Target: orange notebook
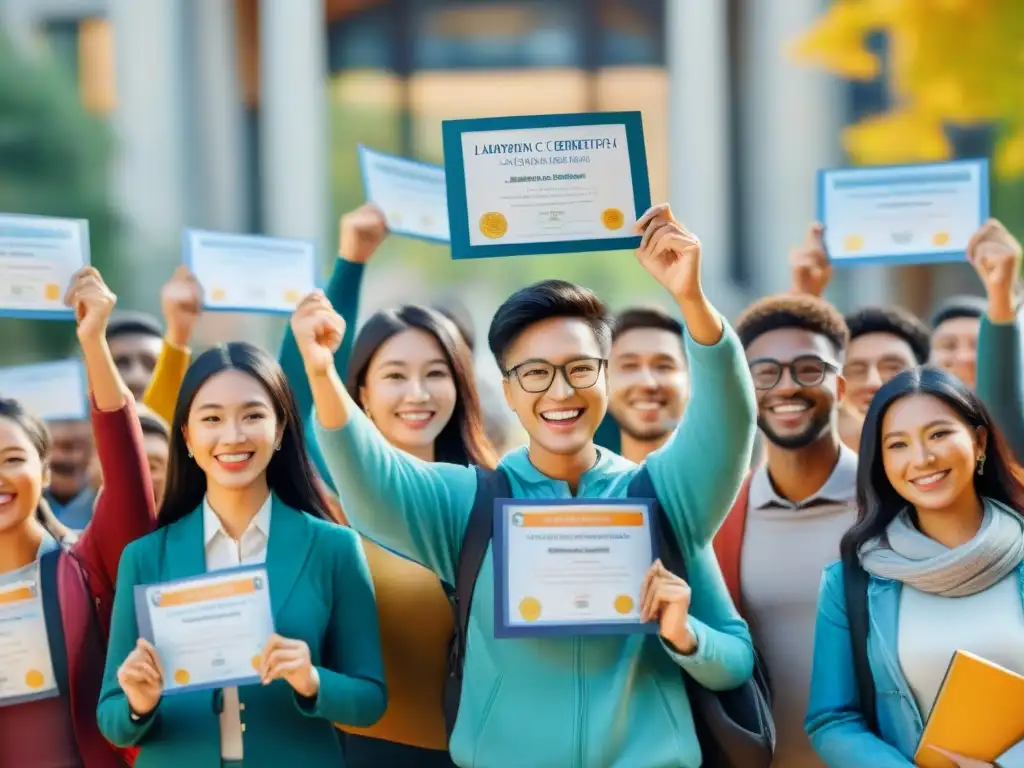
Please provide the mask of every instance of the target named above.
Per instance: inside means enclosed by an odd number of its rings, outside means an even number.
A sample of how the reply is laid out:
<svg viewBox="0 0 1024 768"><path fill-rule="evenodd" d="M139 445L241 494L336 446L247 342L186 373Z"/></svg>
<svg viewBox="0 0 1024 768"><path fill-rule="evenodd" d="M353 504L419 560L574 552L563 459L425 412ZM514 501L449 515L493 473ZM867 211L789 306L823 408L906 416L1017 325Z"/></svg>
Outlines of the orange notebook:
<svg viewBox="0 0 1024 768"><path fill-rule="evenodd" d="M954 655L931 713L915 756L915 763L921 768L958 768L965 761L949 759L941 750L969 759L990 762L1024 738L1024 677L972 654L958 650Z"/></svg>

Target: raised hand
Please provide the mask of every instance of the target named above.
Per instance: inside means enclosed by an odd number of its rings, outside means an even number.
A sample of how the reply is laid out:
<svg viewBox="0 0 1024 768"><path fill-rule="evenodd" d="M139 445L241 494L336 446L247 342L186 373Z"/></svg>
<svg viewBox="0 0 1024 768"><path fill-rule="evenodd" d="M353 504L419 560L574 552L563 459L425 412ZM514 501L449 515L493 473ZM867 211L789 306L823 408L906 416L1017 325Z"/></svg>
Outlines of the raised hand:
<svg viewBox="0 0 1024 768"><path fill-rule="evenodd" d="M339 257L355 263L366 263L387 236L388 232L384 214L379 207L372 203L366 203L341 217L339 228Z"/></svg>
<svg viewBox="0 0 1024 768"><path fill-rule="evenodd" d="M645 622L657 619L659 623L659 634L681 653L688 654L696 651L696 640L689 627L688 623L691 592L689 585L682 579L665 568L660 560L656 560L648 571L641 588L641 620Z"/></svg>
<svg viewBox="0 0 1024 768"><path fill-rule="evenodd" d="M308 645L303 641L290 639L274 634L269 639L261 656L260 675L264 686L277 679L284 679L299 695L309 698L315 697L319 689L319 676L312 664Z"/></svg>
<svg viewBox="0 0 1024 768"><path fill-rule="evenodd" d="M181 347L187 346L197 322L202 312L203 302L203 293L200 284L187 266L181 264L161 290L161 308L167 329L167 339L176 346Z"/></svg>
<svg viewBox="0 0 1024 768"><path fill-rule="evenodd" d="M670 292L677 302L703 298L700 276L701 243L695 235L689 232L675 219L668 204L661 204L652 207L640 217L635 227L636 232L643 235L636 257L647 271Z"/></svg>
<svg viewBox="0 0 1024 768"><path fill-rule="evenodd" d="M790 252L789 259L794 293L821 296L831 279L833 269L827 257L823 237L824 227L816 222L809 229L802 244Z"/></svg>
<svg viewBox="0 0 1024 768"><path fill-rule="evenodd" d="M322 291L317 290L306 296L300 303L291 318L291 327L308 375L313 376L323 375L333 368L335 354L340 346L345 334L345 321L333 308Z"/></svg>
<svg viewBox="0 0 1024 768"><path fill-rule="evenodd" d="M1020 243L998 220L990 219L970 239L967 250L967 257L982 281L988 297L990 319L997 322L1011 322L1015 319L1014 304L1014 290L1021 270L1022 248Z"/></svg>
<svg viewBox="0 0 1024 768"><path fill-rule="evenodd" d="M125 694L132 712L140 716L145 716L155 709L162 695L164 688L164 673L155 648L144 639L138 638L136 646L122 664L117 673L118 683Z"/></svg>
<svg viewBox="0 0 1024 768"><path fill-rule="evenodd" d="M74 310L77 326L77 334L80 341L94 341L105 337L108 322L117 300L116 295L108 288L98 270L91 266L85 266L74 275L64 298L64 304Z"/></svg>

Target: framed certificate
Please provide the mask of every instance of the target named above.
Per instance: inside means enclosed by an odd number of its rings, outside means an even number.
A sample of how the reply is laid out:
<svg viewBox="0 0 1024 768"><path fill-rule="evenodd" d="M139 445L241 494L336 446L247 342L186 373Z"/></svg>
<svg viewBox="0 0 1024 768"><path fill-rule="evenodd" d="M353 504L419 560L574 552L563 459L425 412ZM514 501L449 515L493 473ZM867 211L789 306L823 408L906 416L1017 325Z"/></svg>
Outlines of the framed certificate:
<svg viewBox="0 0 1024 768"><path fill-rule="evenodd" d="M38 583L33 580L0 586L0 707L57 696L59 692L51 657L43 605Z"/></svg>
<svg viewBox="0 0 1024 768"><path fill-rule="evenodd" d="M210 310L286 314L292 313L300 300L316 288L317 260L314 243L304 240L221 233L188 229L183 236L184 262L194 274L203 288L205 308Z"/></svg>
<svg viewBox="0 0 1024 768"><path fill-rule="evenodd" d="M389 232L438 243L449 243L449 230L445 170L441 167L382 153L359 144L358 148L365 198L383 209Z"/></svg>
<svg viewBox="0 0 1024 768"><path fill-rule="evenodd" d="M823 170L818 174L818 219L823 225L826 250L833 265L883 264L888 265L964 261L969 240L989 215L988 161L983 159L934 164Z"/></svg>
<svg viewBox="0 0 1024 768"><path fill-rule="evenodd" d="M14 399L20 402L24 408L45 421L68 421L89 419L89 412L87 379L83 363L78 358L59 361L0 368L0 397Z"/></svg>
<svg viewBox="0 0 1024 768"><path fill-rule="evenodd" d="M8 214L0 214L0 317L74 320L74 311L64 305L63 298L74 274L80 269L90 263L90 248L88 222L84 220Z"/></svg>
<svg viewBox="0 0 1024 768"><path fill-rule="evenodd" d="M247 566L208 573L200 576L159 584L135 586L134 596L140 635L155 646L163 666L165 694L258 683L261 654L274 630L267 573L264 566Z"/></svg>
<svg viewBox="0 0 1024 768"><path fill-rule="evenodd" d="M495 504L493 555L495 594L495 637L523 637L657 633L657 622L640 622L640 590L645 576L656 557L654 502L649 499L576 499L552 500L498 499Z"/></svg>
<svg viewBox="0 0 1024 768"><path fill-rule="evenodd" d="M650 191L641 116L639 112L623 112L451 120L442 123L452 255L456 259L537 254L565 253L636 248L641 240L631 230L639 217L650 207Z"/></svg>

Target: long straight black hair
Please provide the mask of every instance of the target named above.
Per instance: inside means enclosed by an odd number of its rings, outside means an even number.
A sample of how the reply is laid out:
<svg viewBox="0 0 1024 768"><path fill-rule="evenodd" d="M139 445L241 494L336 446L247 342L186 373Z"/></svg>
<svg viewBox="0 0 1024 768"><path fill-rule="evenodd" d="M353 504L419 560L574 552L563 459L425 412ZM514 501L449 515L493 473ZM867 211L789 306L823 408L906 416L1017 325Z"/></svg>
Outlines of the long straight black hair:
<svg viewBox="0 0 1024 768"><path fill-rule="evenodd" d="M44 469L48 468L52 450L52 436L45 422L25 409L19 401L0 397L0 417L9 420L22 430L37 453ZM70 543L76 538L72 532L58 520L45 498L41 495L36 504L36 517L45 530L59 542Z"/></svg>
<svg viewBox="0 0 1024 768"><path fill-rule="evenodd" d="M365 385L367 373L373 358L386 342L403 331L414 329L421 330L434 338L440 346L453 377L457 395L453 415L435 440L435 459L441 462L469 465L473 464L493 468L497 461L496 452L484 431L482 409L473 371L472 358L466 341L454 323L438 311L418 305L404 305L396 308L379 311L367 320L355 339L349 365L346 386L353 400L363 406L360 390Z"/></svg>
<svg viewBox="0 0 1024 768"><path fill-rule="evenodd" d="M911 506L898 493L887 478L883 463L881 432L885 415L896 402L906 397L918 394L933 396L949 406L964 423L974 430L982 426L988 432L983 475L974 474L974 487L977 494L1003 503L1016 510L1024 510L1024 473L986 409L974 391L953 375L933 366L923 366L902 372L888 381L875 395L867 412L861 435L857 480L858 519L842 538L840 548L844 560L855 562L862 546L867 542L882 535L889 524L901 511Z"/></svg>
<svg viewBox="0 0 1024 768"><path fill-rule="evenodd" d="M274 451L266 471L269 488L282 502L293 508L322 519L331 519L315 484L315 473L305 447L303 422L298 416L292 391L278 362L258 347L244 342L229 342L207 350L192 363L185 375L177 402L170 431L170 447L165 495L157 516L157 528L167 526L189 514L201 504L207 489L206 475L189 455L183 433L197 392L210 378L224 371L235 370L245 373L259 382L269 395L277 418L283 429L280 450Z"/></svg>

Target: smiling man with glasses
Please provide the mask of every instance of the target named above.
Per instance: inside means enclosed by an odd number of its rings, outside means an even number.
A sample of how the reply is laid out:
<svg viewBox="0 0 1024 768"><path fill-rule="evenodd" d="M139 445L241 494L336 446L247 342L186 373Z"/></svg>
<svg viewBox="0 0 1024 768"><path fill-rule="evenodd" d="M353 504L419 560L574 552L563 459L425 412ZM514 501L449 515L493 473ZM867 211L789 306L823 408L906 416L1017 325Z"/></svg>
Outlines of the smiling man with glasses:
<svg viewBox="0 0 1024 768"><path fill-rule="evenodd" d="M749 624L755 645L763 653L773 684L773 713L777 731L777 746L773 766L780 768L817 768L824 765L816 755L802 726L809 693L813 641L820 577L824 566L838 558L840 537L856 519L856 454L841 443L836 420L846 385L841 375L849 333L842 315L829 303L808 295L785 295L762 299L747 309L736 324L756 391L759 427L765 442L765 463L751 472L715 541L715 550L737 607Z"/></svg>

